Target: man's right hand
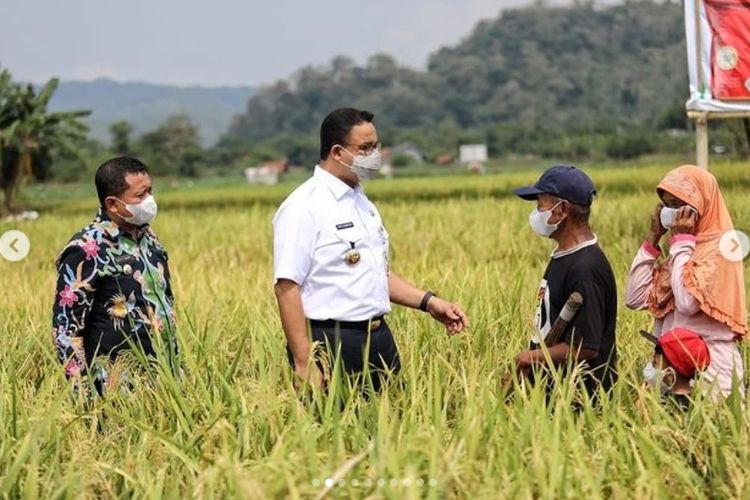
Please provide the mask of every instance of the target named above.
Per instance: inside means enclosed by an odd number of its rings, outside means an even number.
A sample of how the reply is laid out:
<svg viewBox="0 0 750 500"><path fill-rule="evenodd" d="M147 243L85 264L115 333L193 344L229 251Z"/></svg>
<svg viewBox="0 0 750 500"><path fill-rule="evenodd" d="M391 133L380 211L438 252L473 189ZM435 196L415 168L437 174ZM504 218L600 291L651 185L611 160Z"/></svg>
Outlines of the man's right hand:
<svg viewBox="0 0 750 500"><path fill-rule="evenodd" d="M651 215L651 222L648 235L647 236L646 241L655 247L658 247L659 242L667 230L662 226L660 216L661 211L664 207L664 203L658 203Z"/></svg>
<svg viewBox="0 0 750 500"><path fill-rule="evenodd" d="M84 369L75 356L71 356L66 362L64 366L64 372L67 379L72 380L79 380L82 376Z"/></svg>
<svg viewBox="0 0 750 500"><path fill-rule="evenodd" d="M326 385L326 381L320 369L316 363L295 363L294 375L295 374L293 385L296 391L298 391L307 384L318 389L323 389Z"/></svg>
<svg viewBox="0 0 750 500"><path fill-rule="evenodd" d="M279 308L282 326L287 340L287 344L293 358L294 366L294 389L298 390L305 385L321 388L325 387L326 381L317 364L311 358L310 347L307 329L307 321L304 314L301 298L300 285L288 279L281 279L276 283L274 288Z"/></svg>

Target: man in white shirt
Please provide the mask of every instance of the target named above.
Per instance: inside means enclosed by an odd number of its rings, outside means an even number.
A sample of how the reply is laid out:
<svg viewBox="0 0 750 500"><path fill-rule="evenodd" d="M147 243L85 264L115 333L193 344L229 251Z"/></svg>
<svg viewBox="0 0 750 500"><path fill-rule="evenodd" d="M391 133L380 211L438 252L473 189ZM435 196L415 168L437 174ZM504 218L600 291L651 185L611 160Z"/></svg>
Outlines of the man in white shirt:
<svg viewBox="0 0 750 500"><path fill-rule="evenodd" d="M459 333L468 326L468 320L460 307L417 288L389 269L389 237L378 211L362 190L361 181L376 176L381 166L379 144L372 113L344 107L331 112L321 124L321 155L312 177L296 189L281 205L274 218L274 269L275 291L287 344L289 359L298 378L317 386L324 386L329 375L321 360L327 351L332 366L334 359L331 354L338 353L344 370L352 375L370 371L373 389L379 390L384 374L399 372L400 364L397 347L384 317L391 309L390 302L425 311L447 327L449 334ZM311 340L327 348L313 353Z"/></svg>

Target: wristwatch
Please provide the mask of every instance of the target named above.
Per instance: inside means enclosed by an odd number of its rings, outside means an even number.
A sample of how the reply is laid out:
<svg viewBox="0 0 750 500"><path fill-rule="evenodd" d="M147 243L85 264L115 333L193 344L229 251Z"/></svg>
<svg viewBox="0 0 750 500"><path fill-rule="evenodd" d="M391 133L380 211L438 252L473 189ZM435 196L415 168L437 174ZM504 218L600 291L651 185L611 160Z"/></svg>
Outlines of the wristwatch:
<svg viewBox="0 0 750 500"><path fill-rule="evenodd" d="M419 309L424 312L427 312L427 307L428 303L431 298L436 296L433 292L429 291L427 291L420 302Z"/></svg>

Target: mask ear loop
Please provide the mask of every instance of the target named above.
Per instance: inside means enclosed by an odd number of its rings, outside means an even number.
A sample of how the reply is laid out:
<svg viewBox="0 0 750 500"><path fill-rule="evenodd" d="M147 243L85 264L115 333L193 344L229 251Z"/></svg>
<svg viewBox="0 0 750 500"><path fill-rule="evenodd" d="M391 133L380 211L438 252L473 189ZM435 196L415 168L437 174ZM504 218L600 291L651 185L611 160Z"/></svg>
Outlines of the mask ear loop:
<svg viewBox="0 0 750 500"><path fill-rule="evenodd" d="M121 204L126 210L130 211L128 207L129 204L126 203L118 197L114 196L110 197L114 199ZM125 217L120 214L118 209L116 208L115 207L115 211L117 215L125 220Z"/></svg>
<svg viewBox="0 0 750 500"><path fill-rule="evenodd" d="M669 366L671 367L663 368L661 378L663 383L665 377L667 373L670 373L672 377L672 383L670 384L665 384L668 388L668 390L672 390L676 384L677 380L677 376L676 371L673 367Z"/></svg>
<svg viewBox="0 0 750 500"><path fill-rule="evenodd" d="M340 148L352 157L352 160L355 156L353 154L340 144L337 144L332 147L338 147ZM352 165L348 165L343 162L339 160L334 160L336 161L341 165L353 170L353 163Z"/></svg>
<svg viewBox="0 0 750 500"><path fill-rule="evenodd" d="M546 218L546 222L544 222L548 225L552 225L549 221L553 214L553 210L559 206L565 200L561 199L554 205L554 206L547 210L543 211L540 212L544 213L548 213L549 214ZM562 219L557 222L553 224L558 228L561 223L562 223L564 219Z"/></svg>
<svg viewBox="0 0 750 500"><path fill-rule="evenodd" d="M561 199L550 209L550 213L562 203L566 201L566 200ZM562 219L556 224L560 224L564 219ZM567 214L566 217L564 218L567 218Z"/></svg>
<svg viewBox="0 0 750 500"><path fill-rule="evenodd" d="M560 199L557 203L550 208L546 210L539 210L541 209L537 208L537 211L544 213L546 212L550 212L550 213L565 200Z"/></svg>

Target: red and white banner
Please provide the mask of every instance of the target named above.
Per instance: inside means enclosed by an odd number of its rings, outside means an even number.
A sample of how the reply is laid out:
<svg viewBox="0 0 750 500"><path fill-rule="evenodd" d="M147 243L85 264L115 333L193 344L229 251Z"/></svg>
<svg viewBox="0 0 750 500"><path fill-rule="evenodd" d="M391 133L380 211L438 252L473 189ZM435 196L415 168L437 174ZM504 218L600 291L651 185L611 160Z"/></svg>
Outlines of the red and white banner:
<svg viewBox="0 0 750 500"><path fill-rule="evenodd" d="M685 12L689 70L691 96L687 103L687 110L739 112L750 111L750 0L685 0Z"/></svg>

